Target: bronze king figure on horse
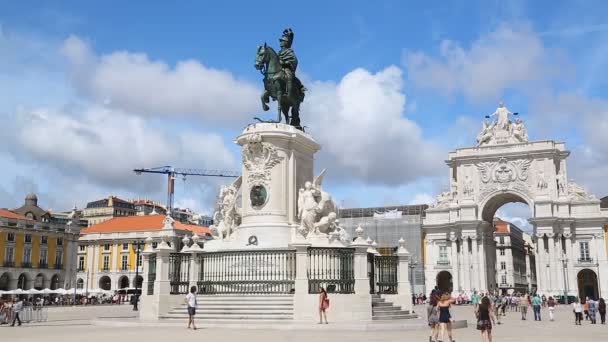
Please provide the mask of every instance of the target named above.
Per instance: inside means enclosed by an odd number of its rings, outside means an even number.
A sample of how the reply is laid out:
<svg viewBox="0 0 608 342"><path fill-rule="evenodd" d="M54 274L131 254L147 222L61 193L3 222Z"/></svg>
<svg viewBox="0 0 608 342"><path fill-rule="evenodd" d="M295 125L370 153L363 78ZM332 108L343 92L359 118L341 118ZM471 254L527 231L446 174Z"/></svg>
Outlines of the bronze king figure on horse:
<svg viewBox="0 0 608 342"><path fill-rule="evenodd" d="M281 122L281 111L287 123L299 129L302 129L300 122L299 114L300 104L303 102L306 89L295 75L298 64L298 60L292 48L294 35L292 29L288 28L283 31L283 35L279 40L281 48L278 54L271 47L266 44L258 47L256 57L255 68L261 71L264 76L264 91L261 97L263 111L269 110L268 104L270 100L277 101L278 113L276 121L265 121L256 117L255 119L262 122Z"/></svg>

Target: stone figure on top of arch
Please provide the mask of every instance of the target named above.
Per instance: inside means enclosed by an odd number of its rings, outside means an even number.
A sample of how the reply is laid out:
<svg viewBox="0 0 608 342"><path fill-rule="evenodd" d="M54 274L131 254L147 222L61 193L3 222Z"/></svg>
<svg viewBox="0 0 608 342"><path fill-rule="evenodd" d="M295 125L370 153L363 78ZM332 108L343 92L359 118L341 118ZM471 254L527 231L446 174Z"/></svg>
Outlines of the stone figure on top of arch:
<svg viewBox="0 0 608 342"><path fill-rule="evenodd" d="M506 131L510 130L511 122L509 118L509 115L513 115L513 113L508 110L505 106L503 102L501 101L498 106L498 107L494 113L490 115L490 117L495 116L497 117L497 120L495 124L495 129L498 130L506 130Z"/></svg>
<svg viewBox="0 0 608 342"><path fill-rule="evenodd" d="M500 102L498 107L495 112L485 117L489 119L496 116L495 122L484 121L481 132L477 136L477 146L482 146L486 145L499 144L528 143L528 136L526 128L522 121L518 118L513 123L510 119L510 115L517 115L517 113L513 113L505 106L503 102Z"/></svg>

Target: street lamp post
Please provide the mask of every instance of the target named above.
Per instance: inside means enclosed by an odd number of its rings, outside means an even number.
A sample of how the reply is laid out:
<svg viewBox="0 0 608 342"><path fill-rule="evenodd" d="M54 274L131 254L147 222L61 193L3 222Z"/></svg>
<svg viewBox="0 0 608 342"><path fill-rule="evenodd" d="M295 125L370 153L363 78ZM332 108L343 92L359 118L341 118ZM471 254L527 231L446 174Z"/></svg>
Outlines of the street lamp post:
<svg viewBox="0 0 608 342"><path fill-rule="evenodd" d="M568 290L567 271L566 273L568 259L566 258L568 257L564 256L560 259L562 261L563 267L564 288L564 302L565 304L569 304L568 293L569 292Z"/></svg>
<svg viewBox="0 0 608 342"><path fill-rule="evenodd" d="M139 277L139 267L140 253L142 242L143 241L138 240L133 243L134 248L136 248L136 263L135 261L136 267L135 288L135 295L134 293L135 298L133 300L133 311L138 311L138 307L139 295L138 291L139 283L138 279Z"/></svg>

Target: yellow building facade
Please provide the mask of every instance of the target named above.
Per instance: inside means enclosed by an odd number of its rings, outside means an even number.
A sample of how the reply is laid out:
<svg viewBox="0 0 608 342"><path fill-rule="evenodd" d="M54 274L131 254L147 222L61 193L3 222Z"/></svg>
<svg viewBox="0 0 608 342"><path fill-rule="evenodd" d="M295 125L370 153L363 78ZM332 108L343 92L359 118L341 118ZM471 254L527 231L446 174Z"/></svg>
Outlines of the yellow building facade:
<svg viewBox="0 0 608 342"><path fill-rule="evenodd" d="M143 280L143 256L139 253L139 262L137 262L138 245L141 253L146 246L143 242L148 236L159 242L161 230L169 224L176 233L176 237L171 243L177 251L181 248L181 239L185 235L197 234L203 238L210 235L209 228L200 226L183 224L172 220L167 221L165 215L147 215L140 216L116 217L82 230L79 239L77 254L77 288L90 290L95 289L102 289L108 291L113 291L130 288L141 288ZM156 247L155 241L152 247Z"/></svg>
<svg viewBox="0 0 608 342"><path fill-rule="evenodd" d="M67 229L65 225L46 222L40 222L6 209L0 209L0 290L24 289L65 288L75 285L74 253L78 235Z"/></svg>

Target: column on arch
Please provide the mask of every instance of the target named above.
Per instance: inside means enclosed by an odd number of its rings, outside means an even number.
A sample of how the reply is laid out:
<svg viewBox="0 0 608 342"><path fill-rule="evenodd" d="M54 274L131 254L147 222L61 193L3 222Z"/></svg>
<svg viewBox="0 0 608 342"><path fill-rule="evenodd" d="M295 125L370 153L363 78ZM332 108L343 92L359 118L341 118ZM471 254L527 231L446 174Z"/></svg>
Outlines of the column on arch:
<svg viewBox="0 0 608 342"><path fill-rule="evenodd" d="M557 277L556 260L557 260L555 248L555 233L547 233L548 253L547 264L549 265L548 270L549 285L547 289L550 295L551 294L556 291L559 286L557 286Z"/></svg>
<svg viewBox="0 0 608 342"><path fill-rule="evenodd" d="M547 271L546 266L545 254L544 233L536 233L536 240L537 244L536 248L537 256L536 260L537 268L536 266L537 278L537 292L545 292L548 286L548 282L546 276Z"/></svg>
<svg viewBox="0 0 608 342"><path fill-rule="evenodd" d="M574 293L577 285L576 279L576 275L574 272L574 268L573 266L575 261L573 251L573 242L571 233L565 233L564 236L565 238L566 256L568 260L567 264L566 277L566 281L567 289L569 294Z"/></svg>
<svg viewBox="0 0 608 342"><path fill-rule="evenodd" d="M481 291L481 279L479 269L478 244L478 236L471 236L472 261L472 267L470 273L472 277L472 283L475 290Z"/></svg>
<svg viewBox="0 0 608 342"><path fill-rule="evenodd" d="M457 247L458 243L458 238L454 236L450 238L451 265L452 271L452 277L453 287L452 291L458 293L462 288L461 281L459 276L461 273L461 266L458 259L458 251Z"/></svg>
<svg viewBox="0 0 608 342"><path fill-rule="evenodd" d="M479 237L478 241L479 241L478 245L479 249L478 254L479 261L478 262L478 268L480 284L480 291L486 292L489 290L487 284L488 284L487 277L487 272L486 267L487 269L486 254L486 248L485 243L487 243L485 233L482 233Z"/></svg>
<svg viewBox="0 0 608 342"><path fill-rule="evenodd" d="M461 249L460 251L462 263L462 274L463 290L467 292L472 291L471 280L471 268L470 263L469 244L469 240L468 236L464 236L461 240Z"/></svg>

